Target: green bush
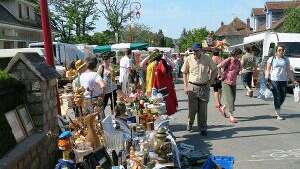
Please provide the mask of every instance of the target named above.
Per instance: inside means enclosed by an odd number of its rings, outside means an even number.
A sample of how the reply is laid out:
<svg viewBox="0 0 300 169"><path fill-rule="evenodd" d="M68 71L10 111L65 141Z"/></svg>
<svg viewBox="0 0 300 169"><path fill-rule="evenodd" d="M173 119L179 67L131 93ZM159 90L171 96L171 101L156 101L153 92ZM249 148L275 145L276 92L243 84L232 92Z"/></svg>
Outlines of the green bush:
<svg viewBox="0 0 300 169"><path fill-rule="evenodd" d="M1 70L0 71L0 88L2 88L12 86L17 86L21 85L21 83L10 75L10 74L5 71Z"/></svg>

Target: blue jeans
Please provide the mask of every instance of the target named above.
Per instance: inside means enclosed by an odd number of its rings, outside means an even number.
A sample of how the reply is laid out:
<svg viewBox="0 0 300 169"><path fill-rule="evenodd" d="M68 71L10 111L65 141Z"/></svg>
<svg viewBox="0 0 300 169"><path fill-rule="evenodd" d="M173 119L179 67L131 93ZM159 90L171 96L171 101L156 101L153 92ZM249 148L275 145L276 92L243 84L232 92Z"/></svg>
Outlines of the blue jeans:
<svg viewBox="0 0 300 169"><path fill-rule="evenodd" d="M281 106L282 105L284 101L286 96L287 86L287 81L271 81L272 86L271 90L273 94L274 98L274 104L275 110L280 110Z"/></svg>
<svg viewBox="0 0 300 169"><path fill-rule="evenodd" d="M242 76L243 83L245 87L247 87L251 88L252 78L253 72L245 72L247 73L243 73Z"/></svg>

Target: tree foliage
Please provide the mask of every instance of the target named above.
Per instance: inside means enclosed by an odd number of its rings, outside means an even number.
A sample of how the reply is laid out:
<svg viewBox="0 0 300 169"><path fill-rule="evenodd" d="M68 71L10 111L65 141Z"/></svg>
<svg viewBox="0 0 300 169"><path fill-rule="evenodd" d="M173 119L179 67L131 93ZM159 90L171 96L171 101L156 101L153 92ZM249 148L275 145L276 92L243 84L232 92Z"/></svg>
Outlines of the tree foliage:
<svg viewBox="0 0 300 169"><path fill-rule="evenodd" d="M150 44L153 39L154 34L155 33L151 32L151 28L145 25L141 24L135 24L131 26L129 25L127 25L122 29L120 33L121 35L121 41L123 42L127 42L130 38L131 35L132 37L133 42L149 43Z"/></svg>
<svg viewBox="0 0 300 169"><path fill-rule="evenodd" d="M207 36L209 32L206 28L197 28L195 29L191 29L193 30L186 31L186 29L183 29L183 31L179 40L179 48L181 52L183 52L187 50L188 48L192 47L192 45L196 42L197 42L201 43Z"/></svg>
<svg viewBox="0 0 300 169"><path fill-rule="evenodd" d="M97 4L96 0L63 0L65 1L57 0L51 0L50 2L51 20L52 26L57 30L58 34L58 38L60 41L69 43L73 41L73 40L77 41L81 41L87 33L95 29L95 23L99 17L99 13L97 8Z"/></svg>
<svg viewBox="0 0 300 169"><path fill-rule="evenodd" d="M284 32L295 33L300 33L300 8L291 8L293 9L289 9L285 11L285 17L286 17L284 21L283 26Z"/></svg>
<svg viewBox="0 0 300 169"><path fill-rule="evenodd" d="M101 13L107 21L108 25L113 32L118 34L118 36L125 23L126 23L131 16L130 6L131 2L131 0L99 0L100 4L101 4L102 8L100 11ZM119 41L119 37L115 40Z"/></svg>

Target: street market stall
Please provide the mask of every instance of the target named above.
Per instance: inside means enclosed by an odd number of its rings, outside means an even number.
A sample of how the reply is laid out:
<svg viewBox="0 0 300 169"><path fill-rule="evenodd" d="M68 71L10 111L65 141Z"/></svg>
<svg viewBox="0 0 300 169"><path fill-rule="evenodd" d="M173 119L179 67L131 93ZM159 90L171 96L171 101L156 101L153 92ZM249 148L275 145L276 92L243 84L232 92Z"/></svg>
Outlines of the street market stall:
<svg viewBox="0 0 300 169"><path fill-rule="evenodd" d="M93 50L94 53L101 53L115 51L124 51L128 49L135 50L147 50L148 46L148 44L146 43L118 43L120 44L106 45L100 46L96 46Z"/></svg>
<svg viewBox="0 0 300 169"><path fill-rule="evenodd" d="M118 90L118 99L114 114L103 117L104 113L101 109L101 98L99 105L99 100L92 99L87 99L83 97L85 89L81 87L72 89L70 86L65 86L65 91L62 97L62 107L66 108L65 115L66 119L62 118L63 119L60 126L63 132L58 143L59 147L63 152L63 159L59 161L58 166L63 166L64 162L74 161L70 163L84 169L100 166L103 168L110 168L113 166L123 166L129 168L162 168L167 166L173 168L177 167L180 168L180 164L179 155L175 139L169 129L169 119L164 101L163 96L154 89L151 96L147 97L142 94L144 93L130 86L130 95L125 95L122 91ZM76 156L71 160L69 153ZM79 74L73 72L74 75Z"/></svg>

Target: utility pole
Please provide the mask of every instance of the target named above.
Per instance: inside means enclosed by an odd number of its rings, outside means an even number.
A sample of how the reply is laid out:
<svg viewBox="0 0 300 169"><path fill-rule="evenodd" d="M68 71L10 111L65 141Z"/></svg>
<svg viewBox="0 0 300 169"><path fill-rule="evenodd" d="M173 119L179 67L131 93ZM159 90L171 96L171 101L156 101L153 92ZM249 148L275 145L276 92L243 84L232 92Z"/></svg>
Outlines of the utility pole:
<svg viewBox="0 0 300 169"><path fill-rule="evenodd" d="M40 0L40 9L42 25L43 34L44 46L46 59L46 63L51 66L55 69L54 58L53 53L53 49L51 33L51 28L49 20L48 4L47 0ZM61 112L60 105L60 101L58 91L56 87L57 106L58 114L62 113Z"/></svg>

